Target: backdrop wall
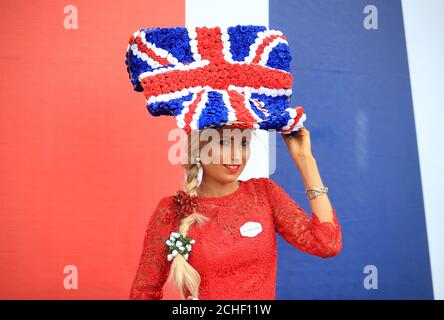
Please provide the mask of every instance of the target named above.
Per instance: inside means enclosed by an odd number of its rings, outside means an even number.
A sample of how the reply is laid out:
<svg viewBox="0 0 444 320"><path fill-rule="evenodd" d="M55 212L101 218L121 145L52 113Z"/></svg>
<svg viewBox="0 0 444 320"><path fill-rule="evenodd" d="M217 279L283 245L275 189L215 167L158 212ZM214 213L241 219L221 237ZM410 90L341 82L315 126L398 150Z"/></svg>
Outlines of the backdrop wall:
<svg viewBox="0 0 444 320"><path fill-rule="evenodd" d="M442 151L437 148L439 121L434 112L442 109L442 88L436 87L443 70L442 55L423 55L416 44L443 53L443 45L437 46L437 33L444 27L436 12L444 12L443 4L433 0L418 11L412 1L387 0L383 1L255 0L213 2L200 0L134 1L46 1L37 3L7 0L0 3L1 76L0 87L0 299L127 299L140 256L146 224L159 200L182 187L183 169L168 164L168 130L176 125L173 118L152 118L148 113L143 95L133 91L126 71L125 52L130 35L141 27L210 25L259 24L282 30L287 37L292 51L294 82L292 104L304 105L307 115L306 126L311 132L313 150L325 185L343 228L344 245L341 254L330 260L302 254L279 237L279 250L277 295L279 299L426 299L443 298L442 238L440 234L439 194L433 191L443 178L442 157ZM310 207L296 166L292 163L282 139L262 133L254 146L256 156L241 177L271 176L309 213ZM78 273L78 289L65 289L65 266L76 266ZM370 13L363 12L369 4L377 9L378 29L366 29L364 22ZM177 293L166 285L165 298L178 298ZM77 29L67 29L75 12L78 20ZM427 17L433 17L434 27L424 28ZM378 289L365 288L370 276Z"/></svg>

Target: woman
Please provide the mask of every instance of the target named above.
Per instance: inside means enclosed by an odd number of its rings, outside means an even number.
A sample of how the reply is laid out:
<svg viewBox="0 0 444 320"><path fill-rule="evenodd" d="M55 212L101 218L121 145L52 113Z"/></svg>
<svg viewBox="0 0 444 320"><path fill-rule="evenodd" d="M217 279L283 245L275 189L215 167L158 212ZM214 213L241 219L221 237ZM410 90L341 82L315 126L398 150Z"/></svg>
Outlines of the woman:
<svg viewBox="0 0 444 320"><path fill-rule="evenodd" d="M137 274L130 293L130 299L160 299L162 295L162 287L169 275L184 296L202 299L275 299L276 265L276 244L275 231L282 235L288 242L304 252L326 258L336 255L342 249L342 241L339 223L326 193L309 201L313 215L312 220L304 210L297 205L285 191L270 178L253 178L246 181L237 180L249 159L249 137L243 138L241 144L235 144L236 138L227 139L221 135L218 148L212 148L215 154L209 154L224 160L225 153L232 155L230 164L235 163L239 166L231 170L221 161L217 163L200 164L203 170L202 181L198 186L199 162L186 165L186 179L185 190L191 196L197 197L199 203L189 215L175 208L178 201L181 207L190 207L191 200L184 198L170 196L161 200L147 227L143 251ZM290 154L296 165L307 189L313 186L322 186L321 178L312 152L309 132L304 126L296 137L287 137L283 135ZM188 259L179 254L171 262L167 260L168 248L162 240L175 230L195 240ZM262 231L253 237L243 237L238 230L248 221L260 223ZM191 149L189 154L198 154ZM236 153L241 155L235 159Z"/></svg>
<svg viewBox="0 0 444 320"><path fill-rule="evenodd" d="M186 174L185 188L160 200L147 226L139 267L131 288L130 299L162 299L162 287L167 280L174 281L183 299L275 299L276 271L276 232L297 249L323 258L335 256L342 248L341 228L322 182L311 148L310 133L303 125L303 109L289 110L286 94L291 85L288 81L289 67L288 48L275 45L277 53L264 49L280 35L272 31L264 31L263 27L237 26L224 31L220 28L172 29L145 29L131 37L127 58L128 70L136 90L144 92L149 104L148 109L152 115L170 114L176 116L179 127L185 129L188 135L187 154L189 161L184 165ZM219 67L236 58L232 50L232 57L218 58L217 48L228 47L219 40L235 43L239 37L243 39L252 59L240 63L261 65L262 58L268 65L242 70L256 76L264 87L274 85L282 89L255 93L253 84L248 88L249 77L236 78L231 72L220 73L237 85L244 84L244 91L223 90L230 88L210 79L216 69L221 72L221 68L211 69L205 79L211 86L188 93L177 94L178 87L166 89L175 92L166 103L157 91L166 82L159 74L134 59L140 58L145 61L140 53L146 46L152 59L156 58L156 45L165 45L163 39L171 39L172 33L176 38L185 35L187 40L194 38L206 44L193 58L203 62L199 68L205 71L205 63L217 62ZM289 153L301 175L310 201L312 218L271 178L254 178L244 181L238 180L249 158L252 129L278 129L288 148ZM188 67L185 56L176 72L184 72ZM201 138L209 129L217 132L207 140ZM268 77L261 77L260 72L276 72ZM235 104L239 102L247 104L243 110ZM186 115L193 111L196 115L200 111L199 118ZM256 39L256 45L245 42ZM199 169L203 175L199 184ZM198 108L207 108L207 113ZM201 104L202 96L207 99Z"/></svg>

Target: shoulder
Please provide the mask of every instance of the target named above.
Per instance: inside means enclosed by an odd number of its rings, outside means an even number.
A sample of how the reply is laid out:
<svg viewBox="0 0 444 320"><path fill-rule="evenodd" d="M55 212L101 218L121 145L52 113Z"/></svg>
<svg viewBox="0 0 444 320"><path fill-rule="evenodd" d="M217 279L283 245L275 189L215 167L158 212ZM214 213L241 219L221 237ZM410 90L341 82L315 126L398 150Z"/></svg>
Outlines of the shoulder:
<svg viewBox="0 0 444 320"><path fill-rule="evenodd" d="M173 223L175 220L176 215L174 203L174 198L173 194L168 196L163 197L158 201L154 214L158 220L159 220L166 223Z"/></svg>
<svg viewBox="0 0 444 320"><path fill-rule="evenodd" d="M257 192L268 193L275 188L279 186L278 185L272 178L266 177L259 177L257 178L251 178L245 181L245 183L249 185L254 187Z"/></svg>
<svg viewBox="0 0 444 320"><path fill-rule="evenodd" d="M169 195L161 198L158 203L158 207L171 208L169 209L173 208L174 200L174 195Z"/></svg>
<svg viewBox="0 0 444 320"><path fill-rule="evenodd" d="M257 185L263 185L276 184L276 183L272 178L266 177L254 177L247 180L245 180L245 182Z"/></svg>

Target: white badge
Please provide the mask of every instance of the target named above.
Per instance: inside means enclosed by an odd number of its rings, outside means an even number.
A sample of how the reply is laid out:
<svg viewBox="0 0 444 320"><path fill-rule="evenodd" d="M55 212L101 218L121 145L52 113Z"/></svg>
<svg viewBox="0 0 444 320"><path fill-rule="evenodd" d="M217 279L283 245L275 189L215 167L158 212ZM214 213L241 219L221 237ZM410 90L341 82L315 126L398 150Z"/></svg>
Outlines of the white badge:
<svg viewBox="0 0 444 320"><path fill-rule="evenodd" d="M262 233L262 227L260 223L258 222L248 222L243 225L240 228L241 235L247 237L254 237L260 233L261 231Z"/></svg>

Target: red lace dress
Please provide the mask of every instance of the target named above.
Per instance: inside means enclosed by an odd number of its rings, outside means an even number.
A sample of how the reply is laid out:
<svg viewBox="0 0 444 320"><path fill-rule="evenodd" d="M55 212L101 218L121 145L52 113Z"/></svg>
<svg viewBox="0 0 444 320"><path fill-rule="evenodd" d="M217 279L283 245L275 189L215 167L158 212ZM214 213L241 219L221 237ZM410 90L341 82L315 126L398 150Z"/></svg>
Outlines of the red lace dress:
<svg viewBox="0 0 444 320"><path fill-rule="evenodd" d="M201 282L198 299L255 299L275 299L277 259L276 232L297 249L310 254L325 258L334 256L340 252L342 247L341 228L333 208L334 222L320 222L315 214L312 218L290 197L286 191L270 178L252 178L246 181L240 181L240 185L235 192L223 197L200 197L198 211L212 219L202 225L191 227L187 236L196 240L190 253L188 261L201 275ZM175 218L173 196L167 196L160 201L147 226L141 257L137 272L130 291L130 299L161 299L163 294L162 288L168 276L172 261L167 261L168 247L161 239L167 239L172 231L178 231L179 220ZM253 237L245 237L241 233L239 228L247 222L260 222L263 231Z"/></svg>

